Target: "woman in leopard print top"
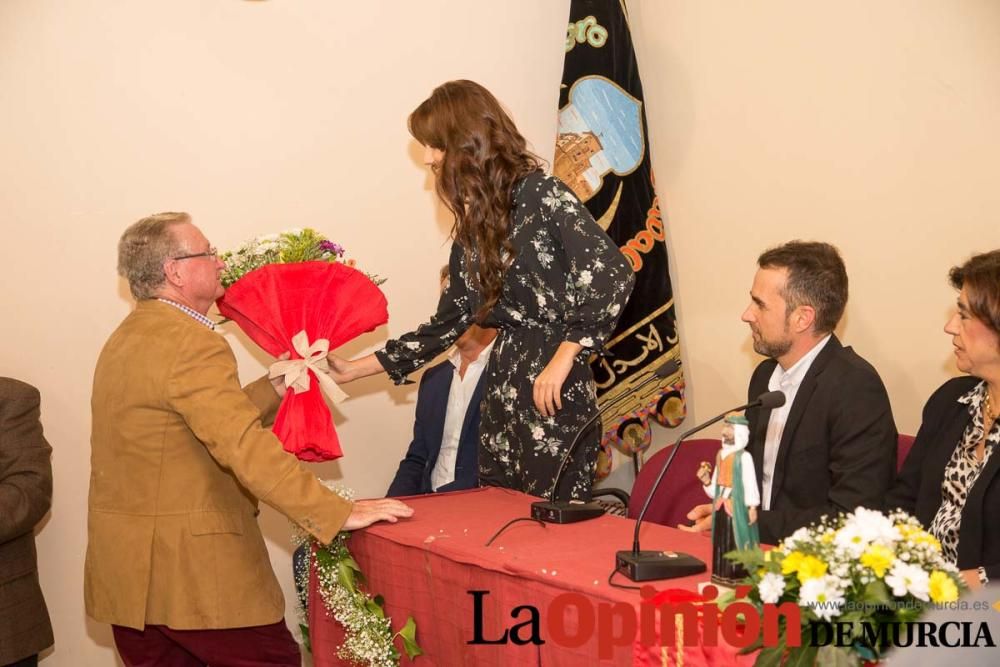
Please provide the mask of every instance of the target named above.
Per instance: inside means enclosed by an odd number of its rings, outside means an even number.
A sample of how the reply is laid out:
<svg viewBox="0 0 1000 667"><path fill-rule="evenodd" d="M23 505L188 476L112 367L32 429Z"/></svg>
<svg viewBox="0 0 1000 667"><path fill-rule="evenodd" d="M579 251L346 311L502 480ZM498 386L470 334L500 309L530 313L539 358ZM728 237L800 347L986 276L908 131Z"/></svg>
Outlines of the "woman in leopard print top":
<svg viewBox="0 0 1000 667"><path fill-rule="evenodd" d="M1000 249L975 256L950 272L951 283L959 292L957 309L944 329L952 338L958 368L969 376L950 380L934 393L924 408L922 424L913 447L896 482L887 497L887 508L899 507L916 515L940 541L944 555L958 566L970 588L992 581L1000 581L1000 455L996 452L1000 438L1000 333Z"/></svg>

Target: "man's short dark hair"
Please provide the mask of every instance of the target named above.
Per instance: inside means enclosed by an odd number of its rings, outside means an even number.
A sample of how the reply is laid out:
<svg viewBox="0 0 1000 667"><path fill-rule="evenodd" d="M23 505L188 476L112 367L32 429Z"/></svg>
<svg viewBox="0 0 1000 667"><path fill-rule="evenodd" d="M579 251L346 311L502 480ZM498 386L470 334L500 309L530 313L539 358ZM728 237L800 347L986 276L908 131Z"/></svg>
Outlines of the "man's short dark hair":
<svg viewBox="0 0 1000 667"><path fill-rule="evenodd" d="M788 275L783 295L789 312L800 305L810 305L815 311L814 332L819 333L828 333L833 331L843 314L848 298L848 279L844 263L836 247L827 243L795 240L767 250L758 257L759 268L785 268Z"/></svg>

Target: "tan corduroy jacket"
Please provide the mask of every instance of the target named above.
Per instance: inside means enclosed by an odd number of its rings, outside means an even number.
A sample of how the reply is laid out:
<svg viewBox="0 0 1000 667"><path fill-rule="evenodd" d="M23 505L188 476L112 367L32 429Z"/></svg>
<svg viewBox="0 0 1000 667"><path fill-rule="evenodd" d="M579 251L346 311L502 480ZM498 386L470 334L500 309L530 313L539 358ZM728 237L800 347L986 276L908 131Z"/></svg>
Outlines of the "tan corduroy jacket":
<svg viewBox="0 0 1000 667"><path fill-rule="evenodd" d="M266 377L241 390L235 357L224 338L172 306L155 300L145 300L125 319L108 340L97 362L92 399L92 446L85 583L86 611L97 621L141 629L146 624L163 624L175 629L214 629L253 626L278 622L284 615L283 599L256 518L257 498L277 509L323 542L331 540L346 520L352 506L322 485L261 423L272 420L279 401Z"/></svg>

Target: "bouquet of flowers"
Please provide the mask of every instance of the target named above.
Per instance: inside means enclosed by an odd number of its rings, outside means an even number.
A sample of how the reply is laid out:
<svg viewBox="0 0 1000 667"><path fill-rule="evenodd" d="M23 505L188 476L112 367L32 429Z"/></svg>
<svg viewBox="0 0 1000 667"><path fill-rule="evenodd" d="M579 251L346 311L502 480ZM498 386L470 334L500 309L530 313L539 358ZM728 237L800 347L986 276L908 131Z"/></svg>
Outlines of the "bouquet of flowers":
<svg viewBox="0 0 1000 667"><path fill-rule="evenodd" d="M822 519L819 524L797 530L773 550L756 549L732 552L726 556L745 565L749 573L749 600L763 612L763 606L791 602L800 606L801 627L792 629L782 625L777 646L763 646L762 637L747 652L762 647L756 665L805 664L858 664L861 660L877 662L887 648L906 640L905 635L928 606L955 602L963 585L956 567L943 559L940 543L915 518L899 511L887 515L859 507L852 513ZM827 642L835 624L847 641ZM801 637L801 642L787 642L791 630Z"/></svg>
<svg viewBox="0 0 1000 667"><path fill-rule="evenodd" d="M386 322L388 317L386 300L375 279L354 268L353 261L343 262L344 249L311 229L295 229L276 234L256 238L234 251L224 253L221 258L227 266L221 278L227 292L216 303L222 315L232 320L259 346L274 357L290 352L290 360L276 362L269 371L272 377L283 375L287 389L272 429L288 451L307 461L321 461L339 458L342 452L323 393L336 403L346 397L327 374L327 352Z"/></svg>
<svg viewBox="0 0 1000 667"><path fill-rule="evenodd" d="M401 654L394 641L399 637L404 652L411 659L423 653L416 641L416 623L410 616L397 633L392 630L392 619L385 614L383 597L365 592L366 582L358 564L352 556L347 546L351 532L340 532L329 545L322 545L293 524L293 543L307 548L309 557L295 573L301 631L306 646L311 652L309 626L309 579L315 573L317 589L326 612L340 623L345 632L337 656L348 663L373 667L395 667L400 664ZM354 493L341 487L331 488L343 497L351 501Z"/></svg>

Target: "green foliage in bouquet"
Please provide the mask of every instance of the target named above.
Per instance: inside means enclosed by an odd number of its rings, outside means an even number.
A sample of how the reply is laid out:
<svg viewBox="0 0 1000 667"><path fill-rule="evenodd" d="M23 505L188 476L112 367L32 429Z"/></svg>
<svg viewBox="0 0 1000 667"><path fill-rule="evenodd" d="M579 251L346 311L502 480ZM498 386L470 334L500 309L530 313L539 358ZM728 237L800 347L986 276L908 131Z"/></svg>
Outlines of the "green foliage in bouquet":
<svg viewBox="0 0 1000 667"><path fill-rule="evenodd" d="M761 610L764 604L796 603L801 609L802 646L790 647L786 644L788 631L782 618L778 646L763 647L763 637L743 651L761 650L755 664L759 667L786 665L854 665L880 659L888 644L884 628L916 621L930 605L956 602L963 583L955 566L943 559L940 543L914 518L900 511L886 515L860 507L852 513L822 519L818 524L797 530L773 550L754 549L727 553L726 557L743 564L751 574L745 582L753 586L747 598ZM813 627L824 622L850 623L852 644L849 648L809 646ZM820 636L826 631L816 628Z"/></svg>
<svg viewBox="0 0 1000 667"><path fill-rule="evenodd" d="M300 629L307 649L311 651L308 623L308 588L311 563L315 563L319 593L327 613L341 624L345 631L345 639L338 651L338 657L353 664L369 667L399 667L401 655L395 644L396 637L400 639L404 651L410 660L423 653L416 641L416 623L411 616L397 633L392 631L392 619L385 614L383 596L370 594L363 589L367 584L358 564L352 556L347 545L352 533L344 531L338 534L329 545L323 545L296 528L293 535L296 543L305 547L311 555L302 569L294 573L299 594ZM341 488L332 489L349 500L352 494Z"/></svg>
<svg viewBox="0 0 1000 667"><path fill-rule="evenodd" d="M298 263L311 261L342 262L353 267L355 261L342 259L346 250L340 245L331 241L312 228L286 230L280 233L258 237L244 244L234 251L225 251L220 258L226 265L221 277L222 285L227 288L246 274L261 267L272 264ZM386 281L377 276L365 273L377 286Z"/></svg>

